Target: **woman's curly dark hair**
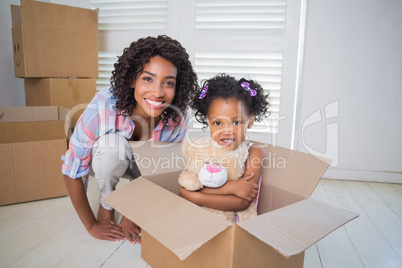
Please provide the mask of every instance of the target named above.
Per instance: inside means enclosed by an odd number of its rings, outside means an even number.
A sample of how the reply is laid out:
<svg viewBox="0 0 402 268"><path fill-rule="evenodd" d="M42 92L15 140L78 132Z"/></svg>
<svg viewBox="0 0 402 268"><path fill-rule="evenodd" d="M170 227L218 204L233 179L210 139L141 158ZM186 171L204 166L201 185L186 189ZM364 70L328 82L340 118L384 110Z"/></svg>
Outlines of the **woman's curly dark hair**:
<svg viewBox="0 0 402 268"><path fill-rule="evenodd" d="M213 101L220 98L226 100L231 98L235 98L238 100L243 102L247 108L249 113L254 116L255 121L260 121L265 117L269 116L268 109L270 105L268 101L269 94L262 88L260 84L252 80L246 80L244 77L238 80L226 74L219 74L212 78L203 81L202 87L193 99L191 107L195 110L195 117L197 121L207 126L207 119L206 117L208 113L210 105ZM251 97L250 92L240 85L244 82L248 82L251 88L257 92L256 96ZM202 91L208 85L208 89L205 95L202 99L199 98Z"/></svg>
<svg viewBox="0 0 402 268"><path fill-rule="evenodd" d="M197 77L189 60L189 56L186 51L179 42L165 35L154 37L150 37L142 38L132 43L129 47L125 48L122 55L118 57L118 61L114 65L114 71L112 71L111 83L113 96L118 99L114 108L119 110L121 114L127 115L131 115L137 103L134 97L134 89L132 87L132 83L143 70L144 66L149 62L151 57L160 56L174 64L177 68L176 87L175 96L169 108L167 108L161 116L163 123L165 123L171 118L176 121L185 111L194 95L197 88Z"/></svg>

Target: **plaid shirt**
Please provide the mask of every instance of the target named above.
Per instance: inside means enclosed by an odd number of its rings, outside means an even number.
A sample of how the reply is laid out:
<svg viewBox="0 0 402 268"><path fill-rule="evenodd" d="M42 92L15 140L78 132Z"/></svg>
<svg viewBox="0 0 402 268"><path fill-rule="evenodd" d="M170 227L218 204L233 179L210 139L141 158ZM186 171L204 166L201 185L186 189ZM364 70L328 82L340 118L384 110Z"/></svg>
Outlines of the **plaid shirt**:
<svg viewBox="0 0 402 268"><path fill-rule="evenodd" d="M108 88L98 92L87 107L76 124L74 132L70 139L69 148L66 153L62 158L64 162L62 166L62 173L72 178L84 177L88 176L92 150L94 144L100 136L110 133L117 133L128 139L132 136L135 126L130 116L124 115L119 115L117 110L113 108L117 100L113 96L112 92ZM177 124L170 118L167 123L163 126L162 119L152 133L152 140L156 141L175 142L182 141L188 128L188 116L183 116Z"/></svg>

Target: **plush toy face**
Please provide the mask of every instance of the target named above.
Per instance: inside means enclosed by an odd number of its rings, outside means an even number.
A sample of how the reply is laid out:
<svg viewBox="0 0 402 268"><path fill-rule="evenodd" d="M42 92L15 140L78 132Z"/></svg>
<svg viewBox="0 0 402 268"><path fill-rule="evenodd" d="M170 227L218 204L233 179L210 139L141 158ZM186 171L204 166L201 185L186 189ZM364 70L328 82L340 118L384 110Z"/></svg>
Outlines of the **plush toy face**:
<svg viewBox="0 0 402 268"><path fill-rule="evenodd" d="M198 177L200 181L204 186L211 187L215 188L220 187L226 183L227 179L227 172L225 168L217 164L205 164L201 169L198 175Z"/></svg>

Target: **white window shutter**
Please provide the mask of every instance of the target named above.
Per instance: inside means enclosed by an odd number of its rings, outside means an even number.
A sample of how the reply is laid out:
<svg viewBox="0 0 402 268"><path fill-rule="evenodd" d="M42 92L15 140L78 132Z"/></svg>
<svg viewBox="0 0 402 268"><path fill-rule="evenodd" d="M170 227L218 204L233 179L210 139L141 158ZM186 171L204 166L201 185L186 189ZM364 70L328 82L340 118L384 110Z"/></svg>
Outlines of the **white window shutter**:
<svg viewBox="0 0 402 268"><path fill-rule="evenodd" d="M257 137L257 140L263 140L267 133L274 137L277 145L290 147L294 125L295 103L299 62L299 32L302 28L305 0L203 0L122 0L118 1L106 0L92 0L92 8L100 8L99 22L100 48L100 76L97 87L102 88L110 85L111 72L119 54L133 41L141 37L165 34L180 41L189 54L200 81L220 73L227 73L238 78L243 77L256 80L270 93L270 118L254 125L251 131L265 136ZM194 122L193 127L198 130L201 126Z"/></svg>
<svg viewBox="0 0 402 268"><path fill-rule="evenodd" d="M97 0L92 0L91 8L99 8L99 31L122 30L167 29L168 13L168 0L121 0L117 1Z"/></svg>
<svg viewBox="0 0 402 268"><path fill-rule="evenodd" d="M258 29L277 29L281 30L285 29L286 15L286 0L271 1L251 0L247 1L241 0L234 0L230 1L220 0L200 0L196 2L196 29L232 29L236 30L243 29L249 29L253 30Z"/></svg>
<svg viewBox="0 0 402 268"><path fill-rule="evenodd" d="M218 73L226 73L237 78L243 77L255 80L261 84L263 88L270 92L270 115L267 120L255 124L249 132L261 133L261 135L279 135L283 137L282 145L289 146L290 144L293 121L294 105L294 98L296 90L300 20L302 0L289 1L285 0L252 0L248 1L236 0L231 1L219 0L185 0L183 4L183 37L182 42L193 57L194 66L200 80L212 77ZM194 128L199 128L201 124L193 123ZM259 136L259 140L266 139Z"/></svg>
<svg viewBox="0 0 402 268"><path fill-rule="evenodd" d="M196 51L194 63L196 72L200 81L213 77L218 73L224 72L239 79L243 77L249 79L253 79L260 83L262 87L270 93L269 103L270 101L270 112L272 117L277 117L279 114L279 109L282 74L283 52L272 52L268 53L248 51L238 51ZM272 133L277 133L277 127L267 120L255 123L253 129L260 131L265 130ZM195 123L193 127L200 127L200 124Z"/></svg>
<svg viewBox="0 0 402 268"><path fill-rule="evenodd" d="M97 81L97 89L99 90L110 86L110 80L114 66L118 59L123 53L123 49L127 47L134 41L144 37L165 34L179 40L180 36L180 0L120 0L116 1L110 0L91 0L91 8L95 9L99 7L99 21L98 25L99 31L99 77Z"/></svg>

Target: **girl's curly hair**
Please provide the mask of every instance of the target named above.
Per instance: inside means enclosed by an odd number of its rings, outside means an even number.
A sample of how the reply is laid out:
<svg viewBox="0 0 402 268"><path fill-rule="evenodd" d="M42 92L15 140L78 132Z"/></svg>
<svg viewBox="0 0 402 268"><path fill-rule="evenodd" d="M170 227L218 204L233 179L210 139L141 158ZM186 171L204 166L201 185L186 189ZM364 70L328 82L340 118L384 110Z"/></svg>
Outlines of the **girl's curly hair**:
<svg viewBox="0 0 402 268"><path fill-rule="evenodd" d="M238 80L226 74L219 74L212 78L203 81L202 87L193 99L191 108L195 110L195 117L197 121L207 126L207 116L211 103L218 98L226 100L230 98L235 98L238 100L243 102L247 108L250 114L254 115L256 121L260 121L265 117L269 116L268 109L270 105L268 101L269 93L266 93L260 84L252 80L246 80L244 77ZM240 85L244 82L249 82L250 88L256 91L256 96L251 97L250 92ZM200 98L202 91L207 85L208 87L207 92L203 98Z"/></svg>
<svg viewBox="0 0 402 268"><path fill-rule="evenodd" d="M172 62L177 68L176 87L175 96L169 108L168 107L160 117L165 124L171 117L175 122L184 113L194 95L197 88L197 77L189 60L189 56L186 51L179 42L165 35L154 37L150 37L142 38L136 41L132 42L130 46L124 49L123 53L114 65L114 71L112 71L111 83L113 96L118 99L114 108L119 110L121 114L127 115L131 115L137 103L134 97L134 90L131 85L143 70L144 66L149 62L151 57L160 56Z"/></svg>

